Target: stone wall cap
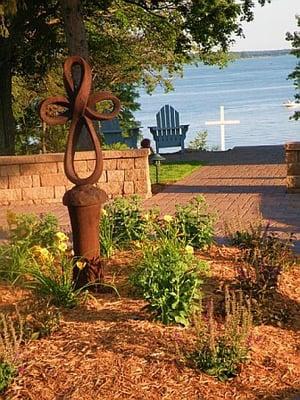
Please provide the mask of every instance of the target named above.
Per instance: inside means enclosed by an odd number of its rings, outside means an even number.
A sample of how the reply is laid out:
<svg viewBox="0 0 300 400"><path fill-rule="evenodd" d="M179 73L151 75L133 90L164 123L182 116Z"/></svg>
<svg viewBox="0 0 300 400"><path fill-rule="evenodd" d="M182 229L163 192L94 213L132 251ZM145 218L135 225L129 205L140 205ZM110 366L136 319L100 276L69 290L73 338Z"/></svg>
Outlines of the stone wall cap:
<svg viewBox="0 0 300 400"><path fill-rule="evenodd" d="M48 153L46 154L25 155L9 156L0 156L0 166L6 165L46 163L53 162L62 162L64 159L64 153ZM147 157L150 153L150 149L130 149L126 150L122 150L118 151L110 150L103 150L103 160L110 159L137 158ZM94 151L81 151L76 153L75 160L95 160L95 155Z"/></svg>
<svg viewBox="0 0 300 400"><path fill-rule="evenodd" d="M300 142L289 142L285 144L285 149L288 150L300 150Z"/></svg>

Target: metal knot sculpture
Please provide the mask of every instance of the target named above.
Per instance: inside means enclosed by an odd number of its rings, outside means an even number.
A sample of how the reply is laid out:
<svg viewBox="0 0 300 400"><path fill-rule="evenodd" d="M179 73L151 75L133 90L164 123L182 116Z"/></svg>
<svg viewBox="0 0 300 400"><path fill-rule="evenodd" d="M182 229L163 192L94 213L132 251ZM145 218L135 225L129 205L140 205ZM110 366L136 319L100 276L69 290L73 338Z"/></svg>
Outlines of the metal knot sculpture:
<svg viewBox="0 0 300 400"><path fill-rule="evenodd" d="M40 106L40 116L43 121L50 126L57 125L62 125L71 120L71 124L68 136L64 160L64 166L65 174L71 182L78 186L97 183L103 171L103 161L100 143L93 124L92 120L109 120L114 118L120 111L120 102L118 98L106 91L90 94L92 79L91 69L88 63L82 58L78 56L72 56L67 59L64 64L63 80L67 95L67 98L63 97L51 97L43 101ZM75 149L83 126L86 126L89 135L92 141L96 156L96 164L94 170L90 176L86 178L81 178L77 175L74 165ZM110 113L100 113L95 110L96 104L103 101L111 101L114 107ZM75 66L79 66L81 70L81 77L77 88L74 82L72 71ZM53 107L62 107L68 110L58 115L53 115L52 111Z"/></svg>
<svg viewBox="0 0 300 400"><path fill-rule="evenodd" d="M90 95L92 80L91 69L85 60L78 56L71 56L65 62L63 76L67 97L51 97L43 101L40 106L40 117L47 125L62 125L69 121L71 121L64 158L64 168L66 176L75 186L64 194L63 203L68 207L73 235L73 247L75 259L84 259L84 269L79 268L77 263L74 263L73 279L76 289L93 283L95 288L103 277L103 272L100 259L99 226L101 205L107 200L106 192L93 185L99 180L103 170L103 158L99 140L93 124L93 120L109 120L114 118L120 110L120 101L110 93L105 91ZM93 172L86 178L79 177L75 169L75 153L80 134L84 126L92 141L96 157L96 162ZM112 111L107 113L100 113L95 110L96 104L103 101L110 101L114 104ZM74 67L80 68L80 79L75 84L73 76Z"/></svg>

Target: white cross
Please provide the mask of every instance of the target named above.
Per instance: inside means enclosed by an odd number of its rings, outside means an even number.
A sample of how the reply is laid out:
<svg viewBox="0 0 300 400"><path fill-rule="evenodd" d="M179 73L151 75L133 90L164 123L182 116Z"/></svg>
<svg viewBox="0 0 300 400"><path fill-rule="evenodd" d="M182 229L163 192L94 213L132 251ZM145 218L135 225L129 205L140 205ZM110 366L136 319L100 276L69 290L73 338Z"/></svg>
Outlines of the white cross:
<svg viewBox="0 0 300 400"><path fill-rule="evenodd" d="M225 151L225 125L241 124L239 120L230 120L226 121L225 119L224 106L220 106L220 120L218 121L209 121L205 122L205 125L220 125L221 137L221 151Z"/></svg>

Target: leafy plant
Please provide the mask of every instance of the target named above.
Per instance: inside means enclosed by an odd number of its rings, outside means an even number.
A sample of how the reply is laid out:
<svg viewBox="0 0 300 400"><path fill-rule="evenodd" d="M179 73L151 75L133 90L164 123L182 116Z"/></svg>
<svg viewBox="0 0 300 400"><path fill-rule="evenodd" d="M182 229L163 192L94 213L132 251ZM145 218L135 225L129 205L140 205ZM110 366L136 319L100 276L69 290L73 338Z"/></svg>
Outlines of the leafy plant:
<svg viewBox="0 0 300 400"><path fill-rule="evenodd" d="M86 288L75 289L75 284L73 281L73 266L74 264L72 259L66 256L62 256L59 260L50 265L48 269L43 270L37 265L28 273L30 278L28 285L38 296L48 300L49 303L57 307L72 308L78 305L82 299L85 289Z"/></svg>
<svg viewBox="0 0 300 400"><path fill-rule="evenodd" d="M0 245L0 276L1 280L7 281L13 283L19 280L21 276L24 271L30 268L30 259L31 261L30 251L27 245L22 243L11 243L7 244Z"/></svg>
<svg viewBox="0 0 300 400"><path fill-rule="evenodd" d="M40 268L47 268L47 265L53 263L55 257L60 257L61 253L66 252L68 248L67 243L69 239L64 233L58 230L58 223L56 217L50 214L43 215L39 217L33 214L16 214L9 211L7 218L10 230L10 240L0 246L0 275L1 279L14 283L18 281L22 281L35 265L38 264Z"/></svg>
<svg viewBox="0 0 300 400"><path fill-rule="evenodd" d="M138 195L126 198L117 198L106 205L102 213L100 224L100 239L102 256L110 256L115 248L123 248L129 245L130 242L137 240L143 240L146 236L149 226L148 219L144 217L144 213L141 206L141 201Z"/></svg>
<svg viewBox="0 0 300 400"><path fill-rule="evenodd" d="M210 245L213 241L214 228L213 230L214 219L213 216L208 213L205 199L201 196L196 196L189 204L177 206L175 216L175 222L181 236L186 242L196 248L200 249Z"/></svg>
<svg viewBox="0 0 300 400"><path fill-rule="evenodd" d="M1 362L0 360L0 393L1 393L9 386L16 374L16 369L14 366L7 362Z"/></svg>
<svg viewBox="0 0 300 400"><path fill-rule="evenodd" d="M59 231L58 220L54 215L50 214L45 214L40 216L40 217L34 214L16 214L12 212L7 212L7 221L9 225L11 243L15 243L26 242L29 248L35 245L43 247L50 247L54 246L56 239L56 235Z"/></svg>
<svg viewBox="0 0 300 400"><path fill-rule="evenodd" d="M23 325L22 321L18 312L17 311L18 323L18 327L15 326L14 321L10 317L3 314L0 315L0 383L0 393L6 390L9 385L17 373L18 358L19 348L22 341L23 335Z"/></svg>
<svg viewBox="0 0 300 400"><path fill-rule="evenodd" d="M209 301L208 314L208 322L206 331L202 328L199 332L198 348L191 356L198 368L210 375L216 377L222 381L235 377L238 374L241 364L247 360L249 348L248 343L250 335L250 330L252 323L252 318L249 304L244 301L241 290L238 294L238 299L234 291L230 293L226 288L225 295L225 305L226 315L224 329L222 333L217 333L216 325L214 318L213 301Z"/></svg>
<svg viewBox="0 0 300 400"><path fill-rule="evenodd" d="M205 129L205 131L201 131L196 134L195 138L191 141L190 142L188 146L189 149L198 150L207 150L207 139L208 133Z"/></svg>
<svg viewBox="0 0 300 400"><path fill-rule="evenodd" d="M182 243L175 238L169 238L165 237L160 239L155 243L149 242L144 246L142 258L131 278L131 282L138 291L149 304L148 307L154 314L156 318L166 324L178 323L185 326L189 324L189 319L192 313L199 305L199 300L201 297L201 290L202 278L208 268L206 263L194 257L191 246L186 249L182 246Z"/></svg>
<svg viewBox="0 0 300 400"><path fill-rule="evenodd" d="M104 209L101 214L100 225L100 251L102 256L106 258L110 258L113 254L116 246L115 241L116 243L116 240L114 236L115 227L115 223L114 219L109 217L107 211Z"/></svg>
<svg viewBox="0 0 300 400"><path fill-rule="evenodd" d="M246 248L250 248L256 245L260 241L263 236L265 230L264 226L262 222L257 222L255 223L250 223L249 227L244 228L242 227L238 229L234 229L227 224L226 226L227 234L228 235L230 244L237 247L242 248L240 249Z"/></svg>

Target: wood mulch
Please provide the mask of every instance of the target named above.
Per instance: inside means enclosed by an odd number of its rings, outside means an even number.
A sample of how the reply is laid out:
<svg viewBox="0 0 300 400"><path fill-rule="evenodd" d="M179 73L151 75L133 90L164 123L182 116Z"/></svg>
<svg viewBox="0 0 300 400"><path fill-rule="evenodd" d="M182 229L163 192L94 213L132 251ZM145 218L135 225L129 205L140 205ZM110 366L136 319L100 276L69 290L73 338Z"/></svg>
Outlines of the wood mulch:
<svg viewBox="0 0 300 400"><path fill-rule="evenodd" d="M20 358L23 366L18 377L3 398L13 400L107 400L114 399L157 400L206 400L295 399L300 398L300 343L299 339L300 319L300 270L295 267L282 276L280 287L280 300L283 306L289 310L290 320L285 324L261 325L253 328L252 348L250 361L242 367L240 375L234 379L224 383L196 370L186 359L185 355L194 349L196 341L195 329L175 326L165 326L152 320L144 309L145 303L131 293L126 277L135 260L130 252L123 252L112 258L106 267L108 279L115 282L120 292L121 298L112 293L101 294L89 299L85 304L72 310L64 311L60 329L49 337L32 341L22 348ZM235 277L234 267L235 249L215 248L209 253L200 255L211 263L212 275L206 285L206 291L218 296L225 282L231 282ZM27 295L24 291L2 285L0 289L0 312L7 312Z"/></svg>

